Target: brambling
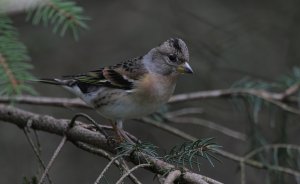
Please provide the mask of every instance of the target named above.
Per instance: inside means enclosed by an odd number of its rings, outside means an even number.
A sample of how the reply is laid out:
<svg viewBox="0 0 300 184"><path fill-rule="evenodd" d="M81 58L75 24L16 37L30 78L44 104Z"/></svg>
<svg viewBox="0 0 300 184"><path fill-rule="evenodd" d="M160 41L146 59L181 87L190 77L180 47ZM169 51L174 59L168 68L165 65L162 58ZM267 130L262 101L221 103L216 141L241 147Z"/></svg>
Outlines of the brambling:
<svg viewBox="0 0 300 184"><path fill-rule="evenodd" d="M173 93L176 85L176 82L180 74L187 73L193 73L192 69L188 63L189 59L189 54L188 49L184 41L178 38L171 38L151 50L143 56L122 62L115 65L101 68L96 70L81 74L69 76L65 76L60 79L42 79L41 82L60 85L75 94L92 107L96 109L99 114L115 123L114 127L120 135L127 139L122 128L122 124L123 120L141 117L152 113L158 109L159 107L167 102Z"/></svg>

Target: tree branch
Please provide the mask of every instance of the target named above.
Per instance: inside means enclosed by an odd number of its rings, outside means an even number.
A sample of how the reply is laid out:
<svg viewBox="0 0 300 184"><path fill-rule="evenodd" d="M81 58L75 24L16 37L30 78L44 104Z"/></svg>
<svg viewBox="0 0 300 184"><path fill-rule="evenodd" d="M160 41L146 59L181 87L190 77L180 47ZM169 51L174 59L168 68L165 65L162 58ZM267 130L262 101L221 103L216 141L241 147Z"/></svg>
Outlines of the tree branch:
<svg viewBox="0 0 300 184"><path fill-rule="evenodd" d="M150 167L152 165L148 163L149 164L145 163L147 164L142 164L136 165L136 166L132 168L123 175L116 183L117 184L121 184L124 179L134 171L140 168L146 167Z"/></svg>
<svg viewBox="0 0 300 184"><path fill-rule="evenodd" d="M219 132L230 137L243 141L246 141L247 139L247 135L237 131L230 129L226 127L210 121L203 119L192 117L173 117L168 119L171 123L184 124L191 124L203 126Z"/></svg>
<svg viewBox="0 0 300 184"><path fill-rule="evenodd" d="M42 131L59 135L61 136L66 135L68 140L72 142L80 142L95 146L95 147L103 149L112 153L117 153L115 148L119 145L108 143L111 142L107 140L104 135L98 132L81 127L81 122L76 121L74 127L68 131L67 130L69 121L65 120L56 119L50 116L44 115L40 115L19 109L4 105L0 105L0 120L11 123L15 124L21 128L25 127L28 121L31 120L31 128ZM151 164L151 166L146 168L156 174L162 174L166 171L172 170L176 168L175 166L164 161L150 156L140 152L133 152L127 159L133 163L137 165L144 164ZM186 169L186 171L184 175L191 176L194 181L197 181L197 177L202 178L208 178L206 177L192 172ZM215 184L219 182L211 182L209 183ZM216 181L212 179L211 179L211 181ZM189 179L191 177L186 177Z"/></svg>
<svg viewBox="0 0 300 184"><path fill-rule="evenodd" d="M13 97L5 96L0 96L0 103L11 103L12 101L21 104L25 104L44 105L48 106L67 107L88 108L91 108L79 98L71 98L73 99L65 98L46 97L42 97L28 96L25 95L21 96L11 96Z"/></svg>
<svg viewBox="0 0 300 184"><path fill-rule="evenodd" d="M204 99L225 97L240 96L255 96L264 100L274 105L275 105L284 110L295 114L300 115L300 110L297 109L284 103L286 101L294 103L299 103L292 95L300 88L300 84L295 84L282 93L276 93L258 89L223 89L207 91L201 91L189 93L180 94L172 96L168 103L175 103L199 99ZM81 100L77 98L70 99L64 98L41 97L25 96L16 96L14 97L0 97L0 103L9 103L13 100L18 103L41 105L61 106L65 107L67 106L71 107L92 108L87 105Z"/></svg>
<svg viewBox="0 0 300 184"><path fill-rule="evenodd" d="M286 104L288 102L296 103L298 102L292 95L299 90L299 84L292 86L282 93L274 93L263 90L251 89L230 89L206 91L175 95L170 99L170 103L199 99L226 97L237 96L245 96L249 95L258 97L277 106L282 109L295 114L300 115L300 111ZM78 98L71 99L44 97L20 96L15 97L0 97L0 103L8 103L12 101L19 103L41 105L64 107L68 107L91 108ZM114 153L115 151L112 146L107 146L105 136L96 132L91 132L79 126L67 137L78 141L83 142ZM242 157L223 150L216 150L216 152L224 157L238 162L239 164L244 163L253 167L264 169L269 169L279 171L296 176L300 176L299 172L288 168L266 164L250 159L246 159ZM196 138L186 133L166 124L157 123L144 118L143 121L178 136L188 140L196 140ZM67 122L66 120L58 120L62 122L62 126L55 126L50 130L41 125L37 124L35 128L39 130L47 131L55 134L62 135ZM20 120L18 115L25 116L22 112L11 119L1 115L1 104L0 106L0 119L4 120L7 119L21 127L25 125L19 124ZM158 161L158 163L153 169L151 166L151 170L157 171L161 170L161 161ZM53 121L53 118L48 116L42 116L41 121ZM174 166L163 162L163 168L174 169ZM140 159L134 160L133 158L132 162L138 164L141 162L135 162ZM34 113L29 117L36 116ZM24 119L29 118L26 115ZM20 113L21 109L16 112ZM80 136L82 132L84 136Z"/></svg>
<svg viewBox="0 0 300 184"><path fill-rule="evenodd" d="M166 178L164 182L164 184L172 184L174 183L177 178L178 180L181 175L181 171L179 170L173 170L175 171L171 171Z"/></svg>
<svg viewBox="0 0 300 184"><path fill-rule="evenodd" d="M218 98L221 97L242 96L249 95L256 96L262 98L266 100L272 100L281 101L287 98L291 95L294 94L295 90L299 90L299 86L300 84L294 84L296 85L292 86L285 91L281 93L277 93L271 92L265 90L257 89L244 89L242 88L222 89L207 91L202 91L175 95L168 101L171 103L193 100L198 99ZM293 99L286 99L289 101L294 102L298 102Z"/></svg>

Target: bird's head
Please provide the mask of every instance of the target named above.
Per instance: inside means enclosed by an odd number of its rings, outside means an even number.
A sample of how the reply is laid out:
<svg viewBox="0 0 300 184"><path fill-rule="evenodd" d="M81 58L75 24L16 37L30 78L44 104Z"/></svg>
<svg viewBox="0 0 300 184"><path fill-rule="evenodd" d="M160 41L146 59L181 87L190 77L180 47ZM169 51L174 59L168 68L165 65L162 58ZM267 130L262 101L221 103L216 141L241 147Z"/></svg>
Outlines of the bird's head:
<svg viewBox="0 0 300 184"><path fill-rule="evenodd" d="M189 54L188 49L184 41L178 38L171 38L161 44L150 51L149 52L146 56L148 61L147 63L148 67L146 68L150 69L150 71L164 75L176 75L186 73L193 73L193 71L189 64L188 65L189 59Z"/></svg>

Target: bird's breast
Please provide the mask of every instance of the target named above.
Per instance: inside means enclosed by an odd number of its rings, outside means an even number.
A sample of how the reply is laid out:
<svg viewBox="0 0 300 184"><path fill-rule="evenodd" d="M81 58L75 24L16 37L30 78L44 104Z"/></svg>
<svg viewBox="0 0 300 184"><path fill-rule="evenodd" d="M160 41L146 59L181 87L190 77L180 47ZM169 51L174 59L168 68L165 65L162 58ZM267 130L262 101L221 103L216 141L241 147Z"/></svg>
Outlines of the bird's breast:
<svg viewBox="0 0 300 184"><path fill-rule="evenodd" d="M137 100L142 103L166 103L169 99L173 93L176 85L176 77L164 76L156 74L150 74L141 79L141 81L137 84L136 93L136 100Z"/></svg>

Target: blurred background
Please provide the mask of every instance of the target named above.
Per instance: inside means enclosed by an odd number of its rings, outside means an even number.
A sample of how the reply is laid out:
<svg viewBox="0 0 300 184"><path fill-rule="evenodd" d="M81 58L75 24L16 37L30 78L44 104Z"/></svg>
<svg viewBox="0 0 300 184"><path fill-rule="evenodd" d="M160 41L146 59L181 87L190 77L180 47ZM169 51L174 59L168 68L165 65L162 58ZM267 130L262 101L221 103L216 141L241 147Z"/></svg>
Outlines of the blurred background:
<svg viewBox="0 0 300 184"><path fill-rule="evenodd" d="M57 77L68 74L75 74L114 64L144 54L152 48L171 37L180 37L187 43L190 53L190 63L196 74L181 76L176 89L176 94L206 90L229 88L237 81L247 76L271 82L292 71L293 67L300 65L299 59L300 55L300 1L294 0L255 0L249 1L227 0L215 0L163 1L157 0L147 1L129 0L125 1L105 0L77 1L80 6L84 7L86 13L91 19L88 23L90 28L80 34L78 43L69 35L62 37L52 34L52 30L41 26L34 26L25 20L26 15L22 13L15 13L12 17L15 25L19 31L21 40L28 48L32 63L35 67L33 71L34 75L39 78ZM11 124L0 123L0 184L21 183L23 176L34 176L38 170L38 163L21 129ZM69 143L63 148L50 173L53 183L69 183L78 184L93 183L106 164L106 160L81 150ZM172 105L168 105L168 110L176 110L186 107L200 107L204 112L199 117L247 134L250 130L250 122L247 114L237 110L229 100L223 99L208 99ZM161 153L170 150L173 146L183 144L183 140L151 126L132 120L125 122L125 129L145 141L153 143L159 147ZM226 150L241 156L249 150L251 141L241 141L227 136L210 129L195 125L175 124L174 126L179 128L198 138L215 137L215 141ZM239 164L219 156L223 163L217 163L212 167L204 161L202 165L200 173L225 183L240 183ZM70 119L77 112L85 112L101 122L106 123L96 114L89 110L78 109L74 112L63 108L26 105L17 105L25 109L42 114L48 114L57 118ZM267 140L271 143L276 141L277 134L282 127L277 124L270 126L267 112L262 112L258 126L261 130L262 134L268 136ZM61 138L47 133L39 132L44 160L49 159ZM300 134L299 118L292 116L286 122L287 132L286 143L300 144ZM59 87L40 84L33 85L41 96L62 97L74 97ZM265 183L266 171L246 167L247 171L247 183ZM143 170L139 170L136 175L145 183L158 183L153 174ZM117 170L111 169L106 177L111 182L120 177ZM292 177L289 183L296 183ZM127 179L125 183L131 182Z"/></svg>

